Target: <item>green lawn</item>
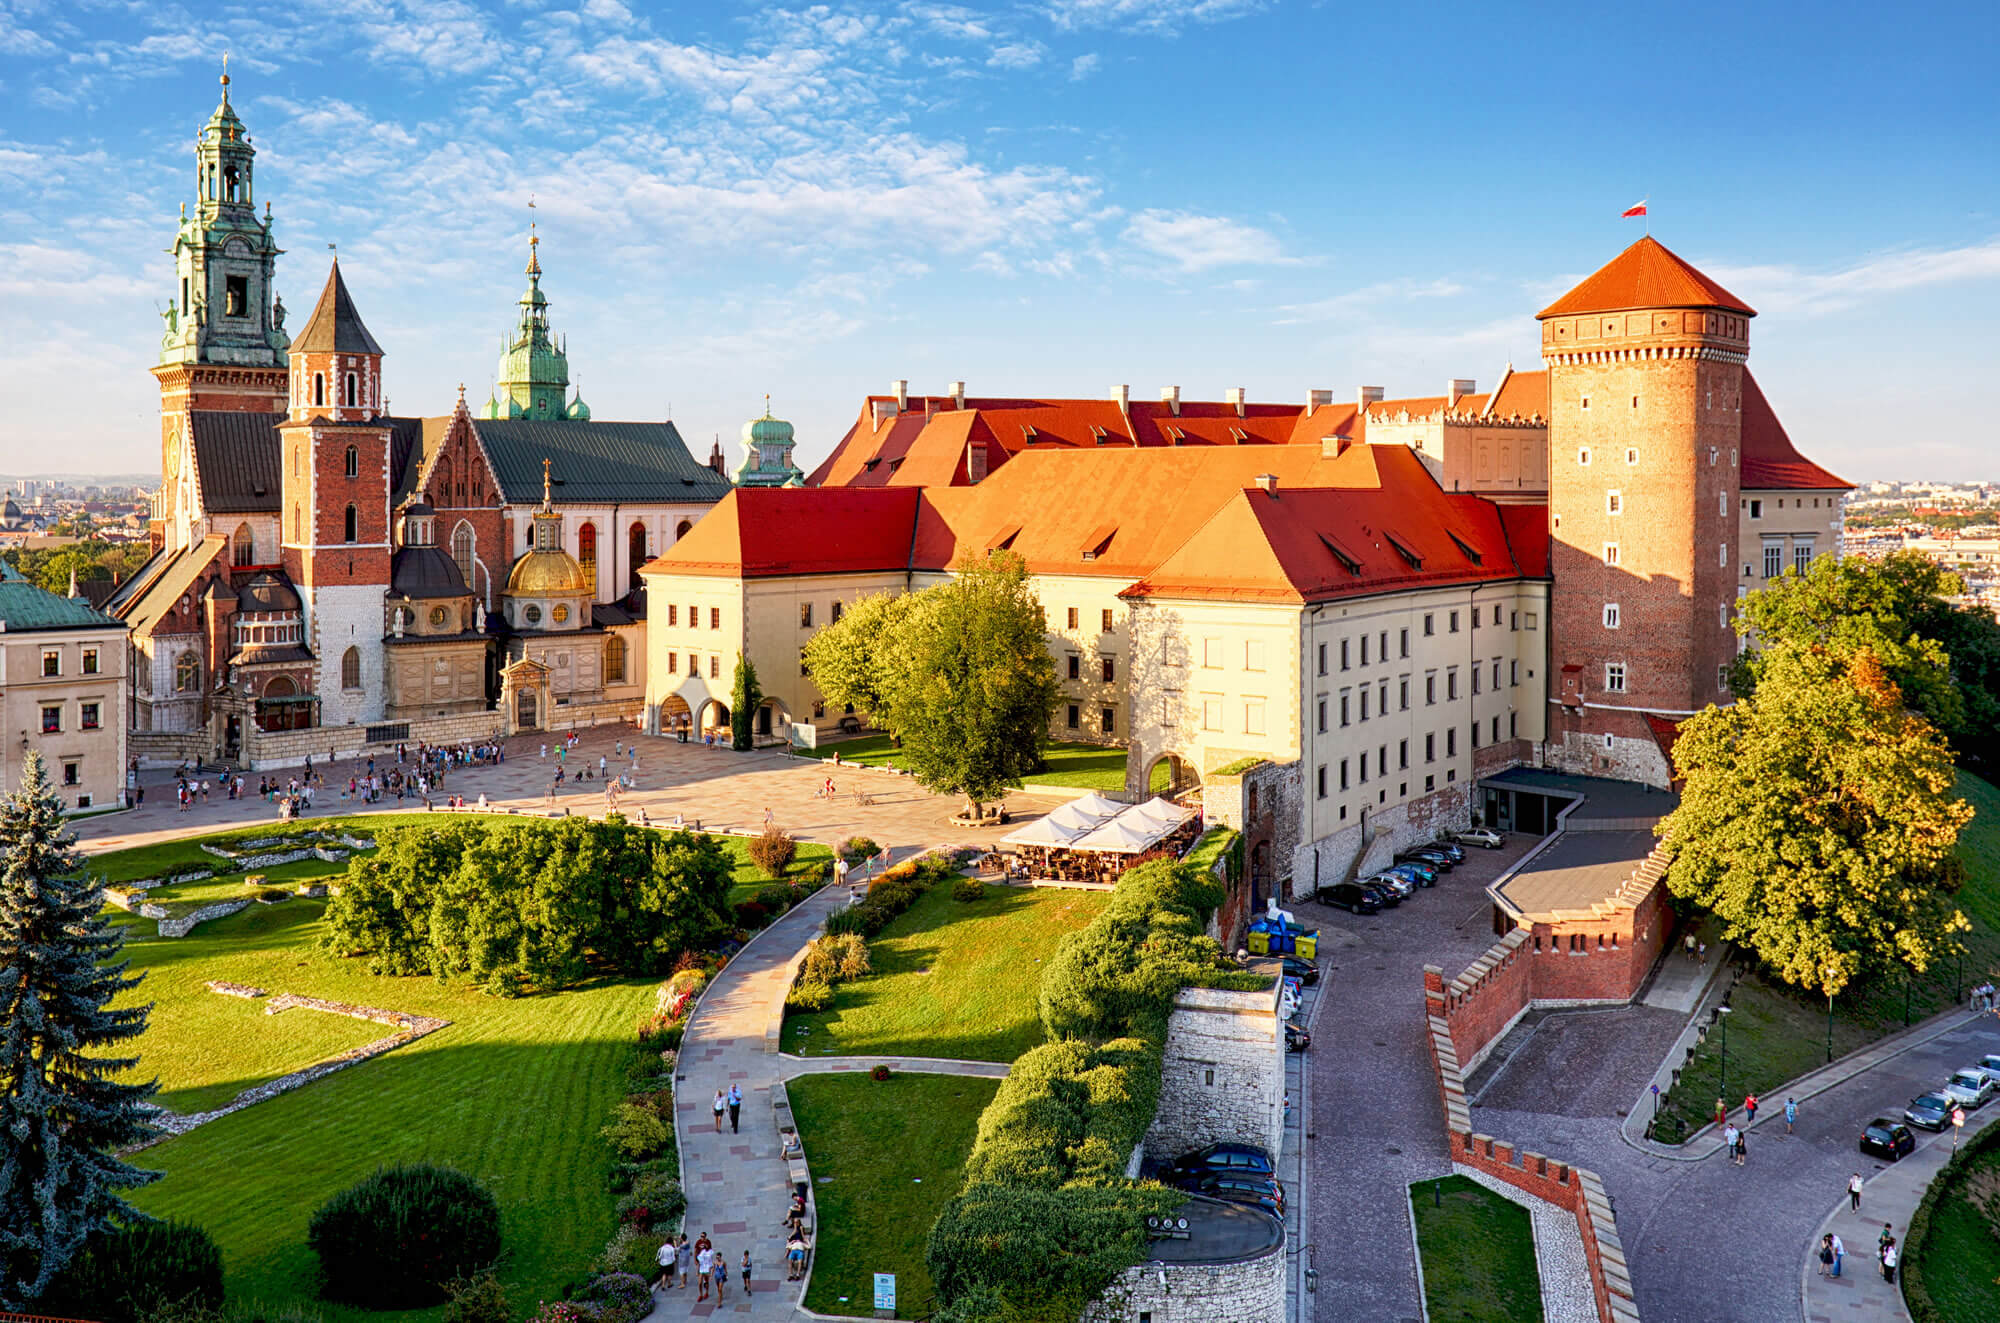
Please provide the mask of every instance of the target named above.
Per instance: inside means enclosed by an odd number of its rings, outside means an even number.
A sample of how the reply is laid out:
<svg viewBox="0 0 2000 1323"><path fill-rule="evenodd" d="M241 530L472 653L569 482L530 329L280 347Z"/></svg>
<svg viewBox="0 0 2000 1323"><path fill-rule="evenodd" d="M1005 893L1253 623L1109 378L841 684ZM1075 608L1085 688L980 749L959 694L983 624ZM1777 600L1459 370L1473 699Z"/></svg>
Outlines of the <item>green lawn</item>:
<svg viewBox="0 0 2000 1323"><path fill-rule="evenodd" d="M865 1316L872 1311L873 1273L895 1273L899 1318L926 1316L935 1302L923 1253L933 1221L959 1189L963 1166L974 1142L980 1114L995 1095L999 1081L981 1078L901 1073L881 1082L858 1072L800 1077L786 1085L814 1181L818 1234L806 1307L817 1312Z"/></svg>
<svg viewBox="0 0 2000 1323"><path fill-rule="evenodd" d="M1420 1181L1410 1186L1428 1315L1432 1323L1538 1323L1542 1318L1539 1278L1529 1210L1504 1198L1467 1177L1454 1174L1439 1181Z"/></svg>
<svg viewBox="0 0 2000 1323"><path fill-rule="evenodd" d="M1676 1144L1710 1120L1717 1096L1738 1107L1748 1090L1756 1090L1764 1106L1782 1108L1783 1099L1772 1091L1827 1061L1827 1004L1824 998L1774 982L1753 969L1735 986L1727 1028L1727 1081L1722 1080L1723 1031L1712 1029L1675 1088L1664 1098L1655 1136ZM1832 1054L1837 1057L1904 1028L1906 1021L1914 1022L1952 1006L1964 990L1988 977L2000 977L2000 789L1973 774L1960 772L1959 789L1977 812L1961 836L1959 849L1967 874L1957 902L1974 926L1965 936L1969 950L1963 962L1946 961L1906 987L1902 979L1879 980L1849 987L1833 1001Z"/></svg>
<svg viewBox="0 0 2000 1323"><path fill-rule="evenodd" d="M2000 1229L1968 1198L1968 1180L1981 1181L1989 1190L2000 1185L2000 1146L1968 1164L1935 1204L1929 1227L1918 1251L1922 1285L1943 1317L1955 1319L2000 1319Z"/></svg>
<svg viewBox="0 0 2000 1323"><path fill-rule="evenodd" d="M837 985L834 1005L825 1012L787 1016L784 1050L802 1055L914 1055L1009 1062L1044 1040L1036 1002L1043 961L1064 934L1086 925L1108 901L1108 893L988 886L986 898L972 903L954 900L949 882L934 886L869 944L874 973L856 982Z"/></svg>
<svg viewBox="0 0 2000 1323"><path fill-rule="evenodd" d="M1046 751L1046 769L1024 778L1031 783L1112 792L1126 789L1126 748L1084 743L1052 743ZM874 734L833 742L802 752L827 760L837 750L844 761L869 766L901 767L900 755L887 734ZM1170 768L1164 760L1153 771L1151 789L1163 793L1170 784Z"/></svg>

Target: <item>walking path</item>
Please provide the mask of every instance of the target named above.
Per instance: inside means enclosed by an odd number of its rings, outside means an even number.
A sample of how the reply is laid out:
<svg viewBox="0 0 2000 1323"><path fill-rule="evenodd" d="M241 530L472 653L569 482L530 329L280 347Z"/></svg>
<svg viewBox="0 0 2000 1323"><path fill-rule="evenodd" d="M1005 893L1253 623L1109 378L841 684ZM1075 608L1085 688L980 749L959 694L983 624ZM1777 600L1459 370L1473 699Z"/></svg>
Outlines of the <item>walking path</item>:
<svg viewBox="0 0 2000 1323"><path fill-rule="evenodd" d="M1828 1214L1811 1240L1801 1278L1801 1312L1808 1323L1910 1323L1911 1316L1903 1300L1900 1279L1893 1285L1884 1278L1875 1255L1883 1223L1890 1224L1900 1252L1906 1244L1909 1222L1929 1186L1955 1150L1952 1140L1940 1135L1865 1183L1857 1212L1846 1197ZM1841 1277L1820 1276L1816 1252L1823 1236L1830 1231L1839 1236L1846 1250ZM2000 1118L2000 1107L1989 1106L1983 1113L1970 1116L1957 1142L1962 1143Z"/></svg>
<svg viewBox="0 0 2000 1323"><path fill-rule="evenodd" d="M774 1116L775 1086L805 1074L869 1069L878 1064L915 1072L1004 1077L1011 1068L1006 1063L889 1056L796 1057L778 1051L785 994L810 942L822 932L827 917L848 903L845 888L826 886L753 938L709 985L686 1029L676 1074L675 1108L682 1181L689 1201L683 1225L691 1240L705 1232L734 1270L747 1248L755 1268L751 1292L733 1291L719 1308L735 1317L765 1323L809 1317L800 1308L806 1283L785 1281L783 1221L789 1207L791 1180ZM678 1315L684 1298L691 1316L702 1317L718 1311L714 1300L695 1303L693 1290L655 1291L656 1305L647 1318L662 1323ZM740 1089L744 1101L736 1128L717 1128L712 1109L717 1090ZM814 1209L815 1245L819 1230Z"/></svg>

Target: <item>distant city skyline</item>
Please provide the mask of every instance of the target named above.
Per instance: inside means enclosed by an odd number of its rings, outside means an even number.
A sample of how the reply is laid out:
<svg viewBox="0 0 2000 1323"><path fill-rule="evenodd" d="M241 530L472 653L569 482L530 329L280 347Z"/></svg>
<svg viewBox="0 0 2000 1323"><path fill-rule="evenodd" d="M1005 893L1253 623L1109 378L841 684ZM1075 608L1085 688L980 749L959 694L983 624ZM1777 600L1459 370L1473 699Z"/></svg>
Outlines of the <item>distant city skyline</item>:
<svg viewBox="0 0 2000 1323"><path fill-rule="evenodd" d="M596 418L674 418L699 457L771 402L796 425L805 468L831 450L868 395L904 377L918 393L1097 396L1123 381L1142 399L1177 383L1189 397L1301 401L1310 387L1420 394L1538 362L1535 310L1651 227L1656 236L1757 308L1750 363L1795 441L1849 480L1977 481L2000 440L1983 398L1997 344L1990 309L2000 282L2000 188L1990 164L1999 120L1984 10L1952 5L1903 16L1777 4L1683 7L1649 20L1452 7L1382 12L1241 0L1059 0L986 8L892 0L811 7L372 0L283 13L238 5L114 13L28 4L0 12L0 216L7 228L0 294L13 316L16 386L1 450L60 452L68 469L156 472L158 310L169 299L173 218L193 194L193 134L214 106L224 50L281 246L278 283L298 327L324 279L330 242L386 358L387 396L397 414L446 413L459 383L483 401L521 283L532 194L551 315ZM1840 75L1866 52L1866 83ZM1618 219L1643 196L1649 220Z"/></svg>

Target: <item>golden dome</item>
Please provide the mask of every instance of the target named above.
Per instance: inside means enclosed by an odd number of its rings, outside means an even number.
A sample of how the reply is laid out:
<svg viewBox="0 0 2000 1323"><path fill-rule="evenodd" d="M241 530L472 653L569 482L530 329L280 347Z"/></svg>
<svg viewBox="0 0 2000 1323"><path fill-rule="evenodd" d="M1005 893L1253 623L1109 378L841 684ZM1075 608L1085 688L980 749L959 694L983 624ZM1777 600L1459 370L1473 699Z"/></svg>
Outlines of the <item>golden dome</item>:
<svg viewBox="0 0 2000 1323"><path fill-rule="evenodd" d="M588 592L584 572L579 562L562 549L530 551L518 560L511 571L505 591L509 596L582 596Z"/></svg>

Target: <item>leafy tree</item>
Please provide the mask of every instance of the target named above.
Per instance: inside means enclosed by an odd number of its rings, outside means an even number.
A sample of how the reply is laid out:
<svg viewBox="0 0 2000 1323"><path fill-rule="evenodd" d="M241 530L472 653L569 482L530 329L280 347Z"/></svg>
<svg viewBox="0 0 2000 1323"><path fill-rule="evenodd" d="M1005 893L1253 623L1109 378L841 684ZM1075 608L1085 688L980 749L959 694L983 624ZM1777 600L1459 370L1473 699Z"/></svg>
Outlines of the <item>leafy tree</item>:
<svg viewBox="0 0 2000 1323"><path fill-rule="evenodd" d="M1880 661L1866 647L1850 654L1786 643L1765 651L1756 693L1728 708L1710 708L1683 723L1672 751L1677 772L1686 780L1680 805L1658 828L1673 858L1666 879L1673 894L1698 903L1721 920L1725 938L1747 946L1784 981L1830 995L1865 973L1896 967L1917 973L1961 945L1955 935L1970 926L1951 900L1961 878L1954 843L1973 810L1953 794L1954 773L1948 749L1933 724L1910 710Z"/></svg>
<svg viewBox="0 0 2000 1323"><path fill-rule="evenodd" d="M735 668L732 685L731 712L732 747L740 752L753 748L753 715L764 700L754 665L746 656L739 655Z"/></svg>
<svg viewBox="0 0 2000 1323"><path fill-rule="evenodd" d="M1060 699L1054 664L1048 653L1040 604L1029 587L1024 561L1004 550L986 558L964 558L951 580L903 598L868 598L808 644L806 662L829 700L864 707L899 740L907 767L923 785L937 792L963 795L973 809L1040 767L1049 720Z"/></svg>
<svg viewBox="0 0 2000 1323"><path fill-rule="evenodd" d="M828 703L852 706L857 713L866 713L878 725L887 705L885 670L889 661L881 650L920 595L877 593L862 598L847 608L841 618L816 634L805 647L805 661L810 675Z"/></svg>
<svg viewBox="0 0 2000 1323"><path fill-rule="evenodd" d="M138 985L117 958L124 934L104 916L102 883L89 879L40 755L30 752L24 761L20 789L0 805L0 1305L14 1309L40 1295L92 1238L139 1216L118 1193L158 1178L118 1160L117 1151L155 1135L145 1104L158 1085L116 1083L114 1077L138 1062L103 1054L143 1034L150 1006L111 1007L112 1001Z"/></svg>
<svg viewBox="0 0 2000 1323"><path fill-rule="evenodd" d="M87 540L56 547L37 549L9 549L4 555L23 576L46 590L61 593L66 592L71 574L81 581L121 578L135 571L147 559L148 549L145 543L121 543Z"/></svg>

